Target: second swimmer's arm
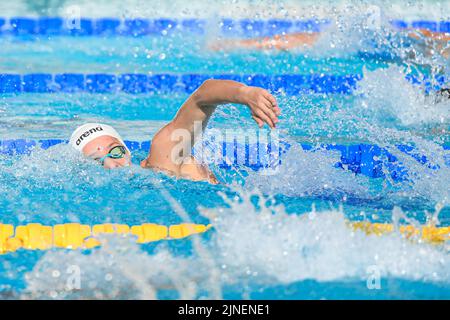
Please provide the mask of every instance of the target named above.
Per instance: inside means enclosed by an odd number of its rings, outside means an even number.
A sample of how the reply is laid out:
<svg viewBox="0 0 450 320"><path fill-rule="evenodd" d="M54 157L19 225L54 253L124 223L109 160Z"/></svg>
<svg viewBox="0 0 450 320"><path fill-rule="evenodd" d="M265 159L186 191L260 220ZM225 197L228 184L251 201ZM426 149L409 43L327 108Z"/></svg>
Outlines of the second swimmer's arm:
<svg viewBox="0 0 450 320"><path fill-rule="evenodd" d="M146 159L140 164L144 167L154 167L176 173L180 171L180 165L179 161L175 161L173 150L177 150L181 143L187 143L191 146L195 145L194 128L195 124L200 122L202 127L206 127L207 122L218 105L229 103L234 103L246 105L250 108L252 117L261 128L266 122L271 128L275 128L280 111L275 98L268 92L261 88L247 86L238 82L226 80L207 80L189 97L181 107L172 121L158 131L152 141L151 151ZM183 157L190 157L190 149L188 154L182 154Z"/></svg>

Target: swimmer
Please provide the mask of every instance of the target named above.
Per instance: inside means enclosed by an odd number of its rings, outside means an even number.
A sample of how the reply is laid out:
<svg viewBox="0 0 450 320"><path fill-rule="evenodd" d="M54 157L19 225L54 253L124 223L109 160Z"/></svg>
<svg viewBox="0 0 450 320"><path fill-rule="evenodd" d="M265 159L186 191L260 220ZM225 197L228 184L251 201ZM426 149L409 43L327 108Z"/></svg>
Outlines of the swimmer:
<svg viewBox="0 0 450 320"><path fill-rule="evenodd" d="M321 32L295 32L286 34L255 38L239 40L224 40L212 43L208 46L212 50L229 50L242 48L243 49L268 50L272 49L274 50L287 51L298 48L312 47L317 43L321 36ZM433 49L447 60L450 56L450 49L449 45L450 39L450 34L443 32L433 32L426 29L408 29L407 37L417 40L426 40L425 46L428 51Z"/></svg>
<svg viewBox="0 0 450 320"><path fill-rule="evenodd" d="M151 144L151 149L147 157L140 163L141 167L161 171L167 174L196 181L207 181L214 184L218 183L217 179L207 166L200 163L192 156L190 146L194 145L197 139L194 135L194 126L199 122L204 129L217 106L221 104L234 103L248 106L252 117L260 128L266 123L272 129L276 127L281 111L275 98L267 91L261 88L248 86L241 83L229 80L215 80L211 79L204 82L183 104L173 119L156 133ZM96 161L105 168L109 169L128 166L131 164L131 153L116 130L107 125L95 123L88 123L77 128L73 133L69 142L74 148L85 156ZM172 151L187 150L186 154ZM180 144L189 147L180 149ZM178 138L184 135L187 139Z"/></svg>
<svg viewBox="0 0 450 320"><path fill-rule="evenodd" d="M428 63L415 63L415 55L412 56L411 63L428 69L430 73L443 76L447 79L447 83L439 90L435 94L435 102L438 103L448 100L450 97L450 92L448 86L448 81L450 77L450 33L442 32L435 32L425 29L409 30L408 37L417 41L415 48L427 57L437 57L441 59L434 59Z"/></svg>
<svg viewBox="0 0 450 320"><path fill-rule="evenodd" d="M298 33L294 33L282 35L276 35L272 37L264 37L251 39L237 40L226 40L214 43L209 46L211 50L217 50L242 48L249 49L269 50L272 49L284 51L301 47L312 47L318 40L320 36L320 32L300 32Z"/></svg>
<svg viewBox="0 0 450 320"><path fill-rule="evenodd" d="M409 32L408 37L416 40L420 40L424 41L424 45L425 47L426 53L431 54L432 51L442 56L443 58L448 59L450 58L450 34L443 32L435 32L425 29L417 29Z"/></svg>

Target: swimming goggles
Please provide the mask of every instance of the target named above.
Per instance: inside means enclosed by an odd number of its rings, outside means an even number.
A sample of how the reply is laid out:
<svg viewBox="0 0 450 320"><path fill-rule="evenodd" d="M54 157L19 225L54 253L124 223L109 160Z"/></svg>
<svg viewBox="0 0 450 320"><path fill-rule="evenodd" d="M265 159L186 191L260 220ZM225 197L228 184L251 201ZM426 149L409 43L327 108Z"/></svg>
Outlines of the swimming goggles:
<svg viewBox="0 0 450 320"><path fill-rule="evenodd" d="M119 159L124 158L124 157L126 154L126 150L124 146L115 146L104 156L96 160L100 162L103 167L106 158Z"/></svg>

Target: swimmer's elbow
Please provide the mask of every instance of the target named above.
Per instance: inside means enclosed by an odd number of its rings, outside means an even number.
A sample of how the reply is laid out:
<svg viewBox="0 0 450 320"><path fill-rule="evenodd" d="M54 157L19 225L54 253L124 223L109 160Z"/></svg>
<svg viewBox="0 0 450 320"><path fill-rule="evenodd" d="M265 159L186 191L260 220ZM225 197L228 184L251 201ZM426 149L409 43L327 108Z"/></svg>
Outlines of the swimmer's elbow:
<svg viewBox="0 0 450 320"><path fill-rule="evenodd" d="M208 94L211 83L215 80L211 79L208 79L203 82L192 95L192 98L195 104L199 106L203 106L208 104Z"/></svg>
<svg viewBox="0 0 450 320"><path fill-rule="evenodd" d="M212 85L211 84L215 82L220 81L221 80L211 79L213 78L209 79L208 79L204 81L203 82L199 87L200 90L207 90L208 87Z"/></svg>

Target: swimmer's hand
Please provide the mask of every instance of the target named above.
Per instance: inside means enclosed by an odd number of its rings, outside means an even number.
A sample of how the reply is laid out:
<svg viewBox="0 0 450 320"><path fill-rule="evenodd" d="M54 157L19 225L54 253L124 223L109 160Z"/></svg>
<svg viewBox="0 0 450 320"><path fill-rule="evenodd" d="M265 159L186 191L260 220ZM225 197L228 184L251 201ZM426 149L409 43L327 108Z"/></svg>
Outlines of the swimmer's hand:
<svg viewBox="0 0 450 320"><path fill-rule="evenodd" d="M266 123L273 129L275 127L279 120L278 118L281 113L281 109L280 109L276 100L267 90L257 87L246 86L242 86L239 90L241 96L239 100L243 101L250 109L253 118L260 128Z"/></svg>

